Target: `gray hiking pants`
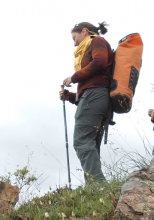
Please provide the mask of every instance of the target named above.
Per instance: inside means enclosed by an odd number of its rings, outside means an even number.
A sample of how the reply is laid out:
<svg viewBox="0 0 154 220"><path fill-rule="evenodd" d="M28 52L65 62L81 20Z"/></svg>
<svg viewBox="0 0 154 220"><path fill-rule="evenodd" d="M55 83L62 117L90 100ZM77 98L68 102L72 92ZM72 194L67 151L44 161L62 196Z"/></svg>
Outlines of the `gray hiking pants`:
<svg viewBox="0 0 154 220"><path fill-rule="evenodd" d="M86 184L90 183L91 181L98 182L102 183L105 179L101 169L100 154L100 146L102 138L103 125L103 121L105 120L109 105L109 92L108 88L104 88L100 87L102 88L97 88L87 89L82 96L78 105L75 116L74 142L74 147L76 151L78 157L81 163L84 173Z"/></svg>

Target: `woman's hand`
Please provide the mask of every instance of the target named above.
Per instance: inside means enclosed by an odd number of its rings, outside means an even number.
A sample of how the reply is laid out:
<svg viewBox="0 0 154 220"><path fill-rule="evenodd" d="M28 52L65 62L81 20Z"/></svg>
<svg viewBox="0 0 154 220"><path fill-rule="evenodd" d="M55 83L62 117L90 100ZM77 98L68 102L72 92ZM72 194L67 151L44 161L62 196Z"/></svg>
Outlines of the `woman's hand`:
<svg viewBox="0 0 154 220"><path fill-rule="evenodd" d="M154 124L154 110L153 109L149 109L148 114L151 118L151 120Z"/></svg>
<svg viewBox="0 0 154 220"><path fill-rule="evenodd" d="M149 109L148 114L151 118L151 115L154 110L153 109Z"/></svg>
<svg viewBox="0 0 154 220"><path fill-rule="evenodd" d="M63 82L63 85L68 87L72 82L71 79L71 77L66 78Z"/></svg>
<svg viewBox="0 0 154 220"><path fill-rule="evenodd" d="M69 91L67 90L62 90L58 92L60 93L59 94L60 100L69 100Z"/></svg>
<svg viewBox="0 0 154 220"><path fill-rule="evenodd" d="M154 109L151 114L151 120L154 121Z"/></svg>

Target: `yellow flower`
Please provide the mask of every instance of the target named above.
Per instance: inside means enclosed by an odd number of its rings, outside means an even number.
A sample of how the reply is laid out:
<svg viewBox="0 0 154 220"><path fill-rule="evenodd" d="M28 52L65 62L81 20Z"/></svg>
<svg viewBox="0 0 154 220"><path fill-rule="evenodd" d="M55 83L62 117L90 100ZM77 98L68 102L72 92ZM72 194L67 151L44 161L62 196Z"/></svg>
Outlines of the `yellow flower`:
<svg viewBox="0 0 154 220"><path fill-rule="evenodd" d="M88 176L90 175L86 172L85 171L86 176Z"/></svg>
<svg viewBox="0 0 154 220"><path fill-rule="evenodd" d="M49 205L51 205L51 200L48 201Z"/></svg>
<svg viewBox="0 0 154 220"><path fill-rule="evenodd" d="M61 215L63 219L66 218L65 212L64 214L62 211Z"/></svg>
<svg viewBox="0 0 154 220"><path fill-rule="evenodd" d="M113 195L111 191L109 194L111 197Z"/></svg>
<svg viewBox="0 0 154 220"><path fill-rule="evenodd" d="M59 214L58 212L58 217L61 218L62 217L60 212Z"/></svg>
<svg viewBox="0 0 154 220"><path fill-rule="evenodd" d="M97 215L96 211L93 211L93 217L96 217Z"/></svg>
<svg viewBox="0 0 154 220"><path fill-rule="evenodd" d="M105 205L105 203L103 199L101 197L99 200L102 205Z"/></svg>
<svg viewBox="0 0 154 220"><path fill-rule="evenodd" d="M44 215L46 219L49 219L49 215L47 211Z"/></svg>
<svg viewBox="0 0 154 220"><path fill-rule="evenodd" d="M43 202L40 201L40 205L43 206Z"/></svg>
<svg viewBox="0 0 154 220"><path fill-rule="evenodd" d="M100 188L100 191L104 191L104 188Z"/></svg>
<svg viewBox="0 0 154 220"><path fill-rule="evenodd" d="M51 198L51 194L49 193L48 192L48 197Z"/></svg>
<svg viewBox="0 0 154 220"><path fill-rule="evenodd" d="M75 217L75 214L72 210L72 217Z"/></svg>
<svg viewBox="0 0 154 220"><path fill-rule="evenodd" d="M75 198L75 194L72 193L71 195L71 199L74 199Z"/></svg>

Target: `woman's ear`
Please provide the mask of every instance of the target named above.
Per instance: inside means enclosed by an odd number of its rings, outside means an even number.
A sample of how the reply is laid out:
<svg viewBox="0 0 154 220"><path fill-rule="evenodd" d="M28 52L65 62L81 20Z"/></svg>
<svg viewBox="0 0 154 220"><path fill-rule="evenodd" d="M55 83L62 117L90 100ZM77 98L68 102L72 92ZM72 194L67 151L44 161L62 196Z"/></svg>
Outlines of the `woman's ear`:
<svg viewBox="0 0 154 220"><path fill-rule="evenodd" d="M90 34L88 33L86 28L84 28L83 27L82 32L84 36L88 36Z"/></svg>

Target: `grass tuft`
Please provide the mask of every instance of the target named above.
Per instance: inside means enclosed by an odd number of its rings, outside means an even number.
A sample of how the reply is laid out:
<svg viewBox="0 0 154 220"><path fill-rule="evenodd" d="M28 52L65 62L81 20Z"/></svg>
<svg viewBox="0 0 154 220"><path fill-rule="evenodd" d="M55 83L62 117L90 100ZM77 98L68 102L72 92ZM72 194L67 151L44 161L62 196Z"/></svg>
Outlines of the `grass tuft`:
<svg viewBox="0 0 154 220"><path fill-rule="evenodd" d="M77 189L73 190L66 186L62 188L58 188L54 191L49 191L42 197L38 197L22 205L19 209L14 211L9 215L8 220L16 220L18 217L23 215L23 220L25 214L29 215L31 220L35 220L54 219L52 220L61 219L67 219L71 217L78 218L88 216L94 219L111 219L118 201L119 196L121 187L125 181L119 181L114 178L108 182L102 183L101 185L94 183L89 186L83 188L79 186Z"/></svg>

